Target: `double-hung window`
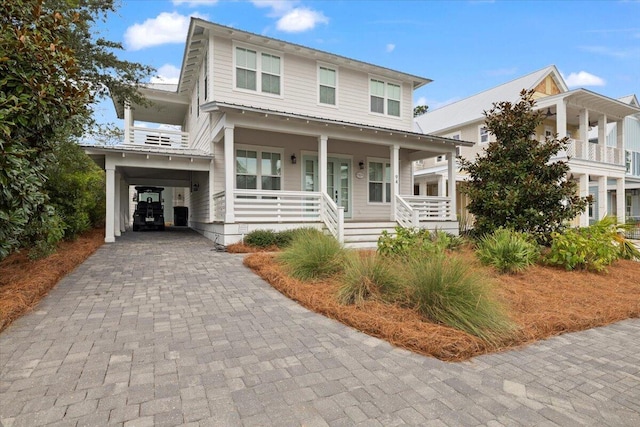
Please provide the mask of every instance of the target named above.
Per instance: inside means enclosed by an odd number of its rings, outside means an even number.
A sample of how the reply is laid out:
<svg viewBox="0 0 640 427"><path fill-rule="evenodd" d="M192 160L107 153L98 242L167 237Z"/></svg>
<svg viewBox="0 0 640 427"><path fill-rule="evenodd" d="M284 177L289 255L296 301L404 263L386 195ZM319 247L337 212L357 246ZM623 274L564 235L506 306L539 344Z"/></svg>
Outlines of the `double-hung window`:
<svg viewBox="0 0 640 427"><path fill-rule="evenodd" d="M391 194L391 172L390 163L371 161L369 164L369 202L376 203L390 202Z"/></svg>
<svg viewBox="0 0 640 427"><path fill-rule="evenodd" d="M488 143L489 141L489 132L486 126L481 126L479 129L479 139L480 143Z"/></svg>
<svg viewBox="0 0 640 427"><path fill-rule="evenodd" d="M281 95L281 89L282 61L281 57L276 54L266 52L262 52L248 48L237 46L235 48L235 88L275 95Z"/></svg>
<svg viewBox="0 0 640 427"><path fill-rule="evenodd" d="M632 172L632 153L629 151L625 151L625 162L626 172L627 174L631 174Z"/></svg>
<svg viewBox="0 0 640 427"><path fill-rule="evenodd" d="M401 105L401 86L398 84L387 82L378 79L372 78L370 80L370 110L372 113L385 114L391 116L400 117Z"/></svg>
<svg viewBox="0 0 640 427"><path fill-rule="evenodd" d="M247 149L236 149L236 188L241 189L264 190L281 190L282 166L282 157L281 153L268 151L263 151Z"/></svg>
<svg viewBox="0 0 640 427"><path fill-rule="evenodd" d="M332 105L336 106L337 73L335 69L329 68L321 65L318 72L319 88L319 98L318 100L320 104Z"/></svg>

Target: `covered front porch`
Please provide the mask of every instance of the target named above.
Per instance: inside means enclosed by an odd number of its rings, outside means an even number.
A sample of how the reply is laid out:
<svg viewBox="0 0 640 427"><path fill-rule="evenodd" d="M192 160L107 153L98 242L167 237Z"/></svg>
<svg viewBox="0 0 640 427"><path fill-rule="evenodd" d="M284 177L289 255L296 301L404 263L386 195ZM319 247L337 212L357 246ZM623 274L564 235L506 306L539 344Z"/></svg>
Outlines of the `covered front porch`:
<svg viewBox="0 0 640 427"><path fill-rule="evenodd" d="M248 232L261 228L280 229L309 226L325 229L340 241L349 243L353 237L375 228L375 241L382 229L392 230L396 226L439 229L457 233L455 184L450 188L447 196L413 196L412 161L434 153L445 156L451 175L455 170L455 141L408 132L370 127L278 113L241 106L215 104L203 107L203 111L210 111L216 120L213 144L215 179L211 194L212 223L195 222L192 227L225 245L237 242Z"/></svg>

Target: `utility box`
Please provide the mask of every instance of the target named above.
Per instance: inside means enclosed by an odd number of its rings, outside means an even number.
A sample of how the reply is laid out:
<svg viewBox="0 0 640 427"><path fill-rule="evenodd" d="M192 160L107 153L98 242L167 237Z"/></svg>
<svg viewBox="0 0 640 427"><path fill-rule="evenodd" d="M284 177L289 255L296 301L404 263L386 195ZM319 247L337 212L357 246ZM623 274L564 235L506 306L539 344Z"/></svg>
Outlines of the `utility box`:
<svg viewBox="0 0 640 427"><path fill-rule="evenodd" d="M174 218L174 225L177 226L187 226L188 224L188 207L182 206L176 206L173 208Z"/></svg>

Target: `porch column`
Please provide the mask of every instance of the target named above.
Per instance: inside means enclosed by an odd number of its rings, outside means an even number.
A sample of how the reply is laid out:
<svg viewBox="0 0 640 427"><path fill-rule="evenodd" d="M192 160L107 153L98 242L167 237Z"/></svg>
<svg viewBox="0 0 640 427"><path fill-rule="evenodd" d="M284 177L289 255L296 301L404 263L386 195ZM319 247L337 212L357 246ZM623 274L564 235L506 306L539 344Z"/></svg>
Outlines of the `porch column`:
<svg viewBox="0 0 640 427"><path fill-rule="evenodd" d="M457 172L456 163L456 153L457 152L453 151L447 154L448 168L448 175L449 197L450 210L449 214L449 218L452 222L457 220L457 212L456 181L456 176Z"/></svg>
<svg viewBox="0 0 640 427"><path fill-rule="evenodd" d="M607 213L607 176L599 176L597 181L598 183L598 220L602 219Z"/></svg>
<svg viewBox="0 0 640 427"><path fill-rule="evenodd" d="M120 188L118 196L119 196L120 202L119 214L120 220L120 232L123 233L126 231L126 213L128 209L127 185L123 177L121 175L120 180Z"/></svg>
<svg viewBox="0 0 640 427"><path fill-rule="evenodd" d="M235 222L234 209L234 184L235 180L234 173L235 167L234 132L234 126L226 126L224 130L224 153L225 175L225 223L231 223Z"/></svg>
<svg viewBox="0 0 640 427"><path fill-rule="evenodd" d="M114 221L115 223L115 167L111 166L105 166L106 190L106 201L105 224L105 242L110 243L115 242Z"/></svg>
<svg viewBox="0 0 640 427"><path fill-rule="evenodd" d="M626 222L626 207L625 178L617 178L616 181L616 201L617 217L618 223L622 224Z"/></svg>
<svg viewBox="0 0 640 427"><path fill-rule="evenodd" d="M582 109L581 111L580 109L579 120L579 139L582 141L588 141L589 113L587 109Z"/></svg>
<svg viewBox="0 0 640 427"><path fill-rule="evenodd" d="M132 114L129 101L125 101L124 108L124 144L128 144L132 142L131 139L131 129L133 125Z"/></svg>
<svg viewBox="0 0 640 427"><path fill-rule="evenodd" d="M114 213L115 211L114 220L114 234L116 238L121 236L120 218L121 202L121 195L120 191L121 187L121 180L120 173L116 172L114 178L115 182L114 187Z"/></svg>
<svg viewBox="0 0 640 427"><path fill-rule="evenodd" d="M618 158L615 159L615 163L624 165L626 164L625 157L625 141L624 137L625 125L625 119L616 122L616 142L617 154Z"/></svg>
<svg viewBox="0 0 640 427"><path fill-rule="evenodd" d="M603 114L598 120L598 151L595 160L600 161L605 161L606 153L606 147L607 125L607 117Z"/></svg>
<svg viewBox="0 0 640 427"><path fill-rule="evenodd" d="M214 175L214 159L210 160L209 171L209 222L214 222L215 218L215 209L213 195L215 194L215 190L214 186L215 182Z"/></svg>
<svg viewBox="0 0 640 427"><path fill-rule="evenodd" d="M566 104L565 100L560 100L556 105L556 113L557 111L556 120L556 126L559 139L563 138L567 136L567 125L566 108Z"/></svg>
<svg viewBox="0 0 640 427"><path fill-rule="evenodd" d="M394 145L390 147L390 156L391 178L391 182L390 189L391 187L390 202L391 211L390 214L390 220L395 222L396 218L395 216L396 210L396 195L399 195L399 151L400 149L398 145Z"/></svg>
<svg viewBox="0 0 640 427"><path fill-rule="evenodd" d="M318 175L320 192L325 193L327 192L327 144L328 138L325 134L318 137ZM332 200L333 200L333 195L329 195Z"/></svg>
<svg viewBox="0 0 640 427"><path fill-rule="evenodd" d="M444 176L442 175L438 175L437 177L438 191L438 196L441 197L446 197L446 186L447 184Z"/></svg>
<svg viewBox="0 0 640 427"><path fill-rule="evenodd" d="M583 174L579 176L579 197L584 198L589 195L589 174ZM587 206L584 212L580 214L579 219L579 227L587 227L589 224L589 207Z"/></svg>

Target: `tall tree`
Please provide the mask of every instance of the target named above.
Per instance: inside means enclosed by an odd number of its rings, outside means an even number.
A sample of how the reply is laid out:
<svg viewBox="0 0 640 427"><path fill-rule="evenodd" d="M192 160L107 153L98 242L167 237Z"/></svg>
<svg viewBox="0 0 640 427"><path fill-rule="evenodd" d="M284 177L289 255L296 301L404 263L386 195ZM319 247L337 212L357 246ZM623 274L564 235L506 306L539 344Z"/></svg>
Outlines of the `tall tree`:
<svg viewBox="0 0 640 427"><path fill-rule="evenodd" d="M558 139L556 134L541 141L534 138L537 127L541 124L543 119L540 113L533 110L535 103L533 92L522 90L518 103L504 102L494 103L492 109L485 113L487 128L497 139L489 144L484 153L478 154L474 160L461 159L461 167L470 175L464 189L472 199L467 209L475 216L475 229L480 233L490 232L502 226L535 234L543 242L552 231L560 230L566 222L585 210L588 199L577 196L577 184L567 175L569 167L566 161L551 160L555 155L567 147L568 138Z"/></svg>
<svg viewBox="0 0 640 427"><path fill-rule="evenodd" d="M141 99L136 90L137 83L150 74L150 68L137 64L118 60L115 54L120 45L95 36L93 26L97 19L105 19L108 12L114 10L113 0L4 0L0 5L0 260L19 246L27 230L33 235L31 227L37 225L46 231L49 223L58 223L43 186L46 179L45 168L53 159L52 152L56 142L80 135L93 124L91 116L93 103L110 91L133 100Z"/></svg>

